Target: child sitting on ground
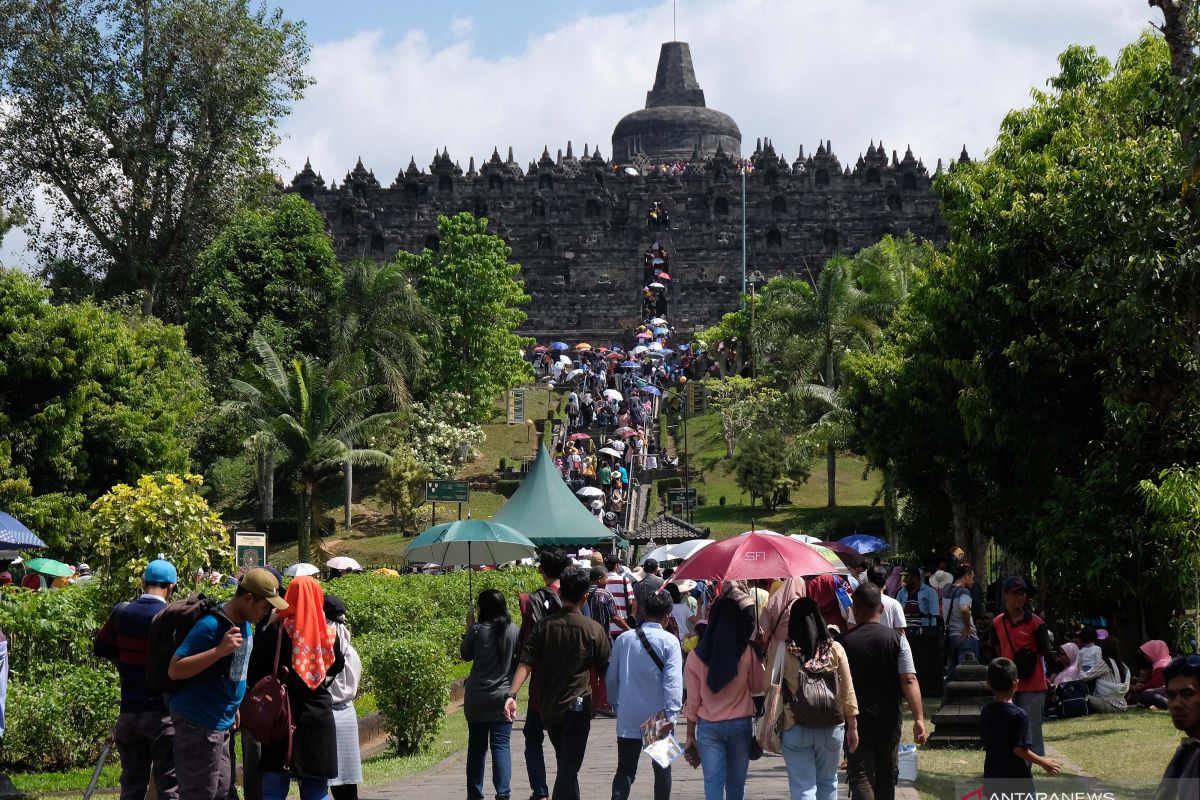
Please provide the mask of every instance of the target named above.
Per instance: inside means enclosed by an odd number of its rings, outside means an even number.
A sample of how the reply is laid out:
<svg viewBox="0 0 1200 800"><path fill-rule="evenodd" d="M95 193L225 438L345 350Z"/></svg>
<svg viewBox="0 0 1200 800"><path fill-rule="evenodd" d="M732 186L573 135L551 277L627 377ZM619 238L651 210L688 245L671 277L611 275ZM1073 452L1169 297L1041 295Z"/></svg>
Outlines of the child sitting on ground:
<svg viewBox="0 0 1200 800"><path fill-rule="evenodd" d="M1028 716L1024 710L1012 702L1018 678L1016 663L1006 658L996 658L988 666L987 683L994 696L994 701L983 708L980 715L985 753L983 799L1025 793L1036 796L1030 763L1036 764L1051 775L1058 774L1060 768L1057 762L1039 755L1030 750L1031 741Z"/></svg>

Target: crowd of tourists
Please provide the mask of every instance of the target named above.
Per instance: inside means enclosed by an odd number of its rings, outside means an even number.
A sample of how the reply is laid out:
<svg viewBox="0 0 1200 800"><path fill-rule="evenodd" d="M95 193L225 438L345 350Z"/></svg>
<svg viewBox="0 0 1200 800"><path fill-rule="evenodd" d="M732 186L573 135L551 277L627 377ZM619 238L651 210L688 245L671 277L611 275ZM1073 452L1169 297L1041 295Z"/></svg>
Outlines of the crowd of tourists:
<svg viewBox="0 0 1200 800"><path fill-rule="evenodd" d="M511 735L522 687L530 687L523 731L525 769L532 800L600 796L596 786L579 786L593 717L616 716L616 763L612 765L611 798L628 799L647 737L677 736L685 762L702 771L706 800L742 800L752 762L766 749L782 754L792 798L835 799L839 767L846 767L851 798L891 798L895 792L903 703L912 714L912 740L922 744L927 736L918 680L906 631L909 626L940 626L950 643L947 668L966 661L987 664L987 681L995 699L982 710L981 725L986 754L984 780L993 793L1033 790L1031 766L1056 774L1060 765L1046 756L1041 726L1047 701L1074 673L1063 674L1093 638L1094 629L1081 628L1078 649L1070 641L1055 647L1045 622L1028 608L1032 592L1027 577L1009 575L983 591L970 564L953 559L930 571L860 562L845 575L822 575L767 582L675 580L652 559L632 571L615 556L591 555L590 567L554 550L542 552L539 565L545 586L521 600L521 623L508 619L505 599L493 590L479 595L480 619L469 624L461 655L474 661L467 683L466 713L470 732L467 760L468 798L483 799L486 759L491 752L493 789L499 799L512 794ZM1190 735L1169 764L1163 785L1185 798L1200 778L1200 656L1169 657L1157 643L1148 643L1143 673L1128 688L1144 693L1159 684L1176 727ZM1103 683L1130 672L1108 644L1074 666L1100 687L1087 702L1111 711L1116 699ZM654 800L671 797L672 764L652 760ZM557 766L553 787L548 785L543 750L549 737Z"/></svg>

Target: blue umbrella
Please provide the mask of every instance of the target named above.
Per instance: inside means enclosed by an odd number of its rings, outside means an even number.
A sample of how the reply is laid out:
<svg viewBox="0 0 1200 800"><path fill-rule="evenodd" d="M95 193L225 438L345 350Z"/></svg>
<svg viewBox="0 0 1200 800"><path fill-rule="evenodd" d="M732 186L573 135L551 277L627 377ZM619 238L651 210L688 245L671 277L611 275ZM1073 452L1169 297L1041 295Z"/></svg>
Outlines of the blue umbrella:
<svg viewBox="0 0 1200 800"><path fill-rule="evenodd" d="M665 348L657 352L659 352L662 355L669 355L675 352L672 348Z"/></svg>
<svg viewBox="0 0 1200 800"><path fill-rule="evenodd" d="M640 391L646 394L654 396L661 396L662 392L656 387L648 385L641 387Z"/></svg>
<svg viewBox="0 0 1200 800"><path fill-rule="evenodd" d="M669 334L669 329L664 327L658 327L653 330L654 335L660 335Z"/></svg>
<svg viewBox="0 0 1200 800"><path fill-rule="evenodd" d="M22 523L7 513L0 512L0 547L9 548L25 547L32 548L43 548L47 545L28 528Z"/></svg>
<svg viewBox="0 0 1200 800"><path fill-rule="evenodd" d="M626 368L635 368L642 366L638 362L630 361L626 361L621 364L621 367Z"/></svg>
<svg viewBox="0 0 1200 800"><path fill-rule="evenodd" d="M840 544L847 546L859 553L865 555L885 550L890 548L890 544L886 541L877 537L864 534L854 534L838 540Z"/></svg>
<svg viewBox="0 0 1200 800"><path fill-rule="evenodd" d="M570 349L569 344L560 341L551 343L550 348L556 351L564 351Z"/></svg>

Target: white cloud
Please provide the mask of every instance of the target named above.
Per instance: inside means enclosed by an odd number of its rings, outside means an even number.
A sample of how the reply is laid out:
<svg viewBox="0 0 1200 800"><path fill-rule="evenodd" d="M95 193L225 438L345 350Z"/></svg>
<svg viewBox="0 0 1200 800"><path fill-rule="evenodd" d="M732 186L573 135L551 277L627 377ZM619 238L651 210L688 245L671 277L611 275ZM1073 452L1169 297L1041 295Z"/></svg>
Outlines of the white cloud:
<svg viewBox="0 0 1200 800"><path fill-rule="evenodd" d="M1029 92L1056 71L1056 55L1070 43L1094 44L1110 58L1144 29L1151 14L1136 0L978 0L931 0L902 4L880 0L842 0L836 3L774 2L767 0L695 0L679 18L679 38L690 43L697 75L709 105L732 115L742 129L744 153L753 149L756 137L771 136L777 150L793 159L801 143L810 152L821 139L831 139L842 162L853 161L872 138L902 152L907 143L931 168L938 158L955 157L964 143L975 157L992 144L999 124L1009 109L1028 104ZM550 32L532 32L519 55L491 60L478 55L467 37L439 50L419 31L394 40L372 30L314 48L311 70L318 81L283 126L288 138L279 150L288 180L310 155L315 169L339 180L359 156L386 186L414 155L418 166L426 169L435 150L444 146L466 168L469 157L486 158L497 145L503 155L510 144L523 167L548 145L552 155L572 139L578 155L586 141L611 156L611 130L623 114L641 107L652 83L660 43L671 36L671 4L638 11L583 18Z"/></svg>
<svg viewBox="0 0 1200 800"><path fill-rule="evenodd" d="M457 38L465 38L470 36L474 31L474 19L469 16L454 16L450 23L450 32Z"/></svg>

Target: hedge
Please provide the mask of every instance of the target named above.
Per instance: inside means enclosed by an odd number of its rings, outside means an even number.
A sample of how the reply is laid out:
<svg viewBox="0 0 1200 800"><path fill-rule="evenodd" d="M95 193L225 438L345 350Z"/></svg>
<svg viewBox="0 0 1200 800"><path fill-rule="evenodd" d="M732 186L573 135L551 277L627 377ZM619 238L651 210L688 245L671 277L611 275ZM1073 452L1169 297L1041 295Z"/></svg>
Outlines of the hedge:
<svg viewBox="0 0 1200 800"><path fill-rule="evenodd" d="M402 755L411 754L427 748L437 733L449 698L449 684L451 677L451 661L442 644L423 637L414 636L397 639L386 638L381 634L359 638L358 647L392 746Z"/></svg>
<svg viewBox="0 0 1200 800"><path fill-rule="evenodd" d="M83 667L59 662L51 668L36 671L10 683L6 707L5 734L0 743L0 766L11 771L43 771L76 768L93 764L116 721L120 696L118 675L111 667Z"/></svg>

